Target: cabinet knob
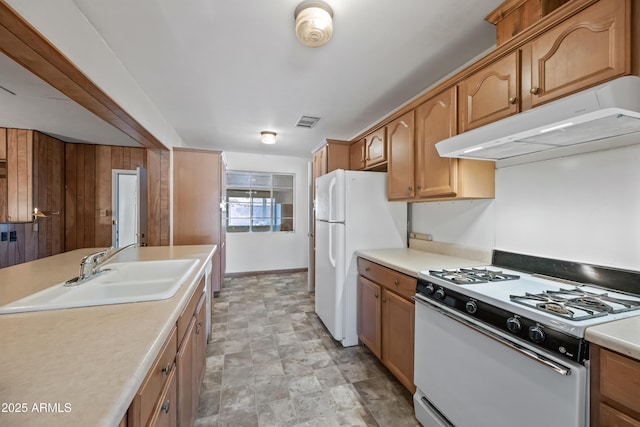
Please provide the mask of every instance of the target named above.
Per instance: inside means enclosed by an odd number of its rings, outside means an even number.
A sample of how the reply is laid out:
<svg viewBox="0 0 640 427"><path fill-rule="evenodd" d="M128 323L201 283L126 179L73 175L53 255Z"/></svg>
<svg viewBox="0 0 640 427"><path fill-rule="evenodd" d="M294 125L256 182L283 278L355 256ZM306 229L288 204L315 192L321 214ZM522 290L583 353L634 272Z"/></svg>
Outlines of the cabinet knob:
<svg viewBox="0 0 640 427"><path fill-rule="evenodd" d="M163 412L168 413L170 408L170 400L168 400L162 405L161 409Z"/></svg>
<svg viewBox="0 0 640 427"><path fill-rule="evenodd" d="M420 190L423 188L421 187L423 186L419 185L415 187L418 189L416 190Z"/></svg>
<svg viewBox="0 0 640 427"><path fill-rule="evenodd" d="M408 191L412 191L413 189L412 185L411 187L410 185L408 188Z"/></svg>
<svg viewBox="0 0 640 427"><path fill-rule="evenodd" d="M202 324L202 321L199 321L196 325L196 330L195 330L197 335L201 334L200 333L201 328Z"/></svg>
<svg viewBox="0 0 640 427"><path fill-rule="evenodd" d="M395 279L397 280L393 280L395 281L393 282L395 286L398 286L399 284L399 280Z"/></svg>
<svg viewBox="0 0 640 427"><path fill-rule="evenodd" d="M512 105L516 103L516 97L509 97L508 101L510 105L511 103Z"/></svg>
<svg viewBox="0 0 640 427"><path fill-rule="evenodd" d="M384 296L382 299L383 304L385 301L386 303L386 299Z"/></svg>
<svg viewBox="0 0 640 427"><path fill-rule="evenodd" d="M167 365L166 366L162 368L161 372L168 375L171 369L171 363L167 363Z"/></svg>
<svg viewBox="0 0 640 427"><path fill-rule="evenodd" d="M538 94L540 89L539 87L533 87L530 89L530 93L536 95L534 94Z"/></svg>
<svg viewBox="0 0 640 427"><path fill-rule="evenodd" d="M370 271L370 267L365 267L365 271Z"/></svg>
<svg viewBox="0 0 640 427"><path fill-rule="evenodd" d="M376 293L375 296L376 299L380 296Z"/></svg>

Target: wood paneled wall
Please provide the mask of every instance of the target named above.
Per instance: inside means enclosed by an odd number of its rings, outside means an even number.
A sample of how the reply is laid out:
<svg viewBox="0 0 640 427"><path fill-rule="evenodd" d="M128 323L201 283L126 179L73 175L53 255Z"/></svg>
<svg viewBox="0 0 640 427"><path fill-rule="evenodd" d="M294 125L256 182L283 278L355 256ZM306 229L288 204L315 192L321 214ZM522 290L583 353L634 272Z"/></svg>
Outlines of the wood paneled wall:
<svg viewBox="0 0 640 427"><path fill-rule="evenodd" d="M65 180L66 186L65 251L81 248L94 247L107 247L111 245L112 225L111 189L112 179L112 169L132 170L138 167L146 168L146 150L142 148L79 144L70 144L65 145Z"/></svg>
<svg viewBox="0 0 640 427"><path fill-rule="evenodd" d="M3 128L0 128L0 220L7 217L7 153L7 129Z"/></svg>
<svg viewBox="0 0 640 427"><path fill-rule="evenodd" d="M32 217L33 207L48 213L58 212L37 220L37 229L32 222L0 223L0 232L6 233L6 240L0 239L0 268L21 263L56 254L64 251L64 229L63 222L64 210L63 185L64 143L56 139L32 130L2 129L0 136L5 135L8 143L14 144L10 151L16 152L15 156L29 156L28 162L24 158L20 169L22 173L11 178L20 181L11 185L14 187L10 196L14 198L12 202L17 205L13 210L22 214L22 220L29 221ZM15 233L15 240L11 241L11 232ZM29 176L23 176L26 168ZM23 166L29 163L29 168Z"/></svg>
<svg viewBox="0 0 640 427"><path fill-rule="evenodd" d="M147 150L148 195L148 237L147 242L149 246L165 246L170 244L170 205L169 188L170 178L169 174L170 166L170 151Z"/></svg>
<svg viewBox="0 0 640 427"><path fill-rule="evenodd" d="M37 219L38 229L36 234L37 242L37 252L34 257L26 260L36 259L64 252L64 214L65 210L64 197L64 143L57 139L34 131L33 187L33 206L49 216Z"/></svg>
<svg viewBox="0 0 640 427"><path fill-rule="evenodd" d="M20 132L0 128L0 144L10 137L17 140L18 135L32 143L33 159L32 173L29 178L32 196L30 203L32 207L48 213L59 212L37 220L37 232L33 223L0 223L0 232L6 232L7 239L0 242L0 268L5 267L75 249L87 247L107 247L111 245L112 223L111 191L112 169L134 170L137 166L147 168L148 182L148 245L169 245L169 220L170 214L169 183L170 151L142 148L65 143L35 131L25 130ZM16 232L16 240L11 242L9 236L11 232ZM6 185L0 178L0 185Z"/></svg>

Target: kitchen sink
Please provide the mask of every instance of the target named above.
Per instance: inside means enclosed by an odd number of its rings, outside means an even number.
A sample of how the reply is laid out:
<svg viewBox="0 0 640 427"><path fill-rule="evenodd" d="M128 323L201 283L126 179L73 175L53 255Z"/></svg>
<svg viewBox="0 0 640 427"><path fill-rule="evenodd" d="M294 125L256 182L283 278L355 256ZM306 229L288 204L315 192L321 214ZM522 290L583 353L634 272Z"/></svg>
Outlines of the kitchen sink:
<svg viewBox="0 0 640 427"><path fill-rule="evenodd" d="M76 286L65 286L65 283L60 283L1 307L0 314L50 310L127 303L168 299L174 296L199 262L197 259L178 259L178 260L123 262L108 264L103 267L103 271L92 278Z"/></svg>

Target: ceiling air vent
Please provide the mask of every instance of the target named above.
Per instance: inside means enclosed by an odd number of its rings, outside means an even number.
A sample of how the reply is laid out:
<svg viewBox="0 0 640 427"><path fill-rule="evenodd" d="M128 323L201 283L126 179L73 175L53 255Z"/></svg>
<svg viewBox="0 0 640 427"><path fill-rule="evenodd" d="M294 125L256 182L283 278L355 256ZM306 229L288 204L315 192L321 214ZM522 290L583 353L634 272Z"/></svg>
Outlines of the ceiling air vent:
<svg viewBox="0 0 640 427"><path fill-rule="evenodd" d="M320 119L319 117L305 116L301 116L297 122L295 127L312 128L317 124Z"/></svg>

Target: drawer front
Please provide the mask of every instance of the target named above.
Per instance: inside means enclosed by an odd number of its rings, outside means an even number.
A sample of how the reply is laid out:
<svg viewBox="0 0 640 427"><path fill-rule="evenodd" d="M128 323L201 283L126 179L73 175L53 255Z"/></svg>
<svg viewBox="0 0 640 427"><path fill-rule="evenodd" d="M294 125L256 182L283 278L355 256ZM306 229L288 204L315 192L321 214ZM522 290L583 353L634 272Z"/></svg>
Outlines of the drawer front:
<svg viewBox="0 0 640 427"><path fill-rule="evenodd" d="M600 390L601 394L619 403L636 412L640 412L640 394L637 393L640 388L640 362L634 360L614 352L602 348L600 361L601 377Z"/></svg>
<svg viewBox="0 0 640 427"><path fill-rule="evenodd" d="M178 408L177 401L177 386L175 369L172 369L167 382L158 401L151 419L148 425L150 427L172 427L177 426L177 412Z"/></svg>
<svg viewBox="0 0 640 427"><path fill-rule="evenodd" d="M197 305L204 291L205 283L205 279L203 275L196 289L188 303L178 319L177 324L177 329L178 343L181 343L184 338L187 329L197 307Z"/></svg>
<svg viewBox="0 0 640 427"><path fill-rule="evenodd" d="M600 414L599 425L604 427L608 426L625 427L640 427L640 421L637 420L603 403L600 403Z"/></svg>
<svg viewBox="0 0 640 427"><path fill-rule="evenodd" d="M153 410L156 405L166 383L173 371L175 366L174 362L177 349L177 339L176 328L174 327L169 337L165 343L152 367L147 375L135 398L138 402L139 412L139 419L134 422L134 425L144 426L151 415Z"/></svg>
<svg viewBox="0 0 640 427"><path fill-rule="evenodd" d="M358 258L358 268L359 274L410 300L415 295L417 279L372 262L362 258Z"/></svg>

